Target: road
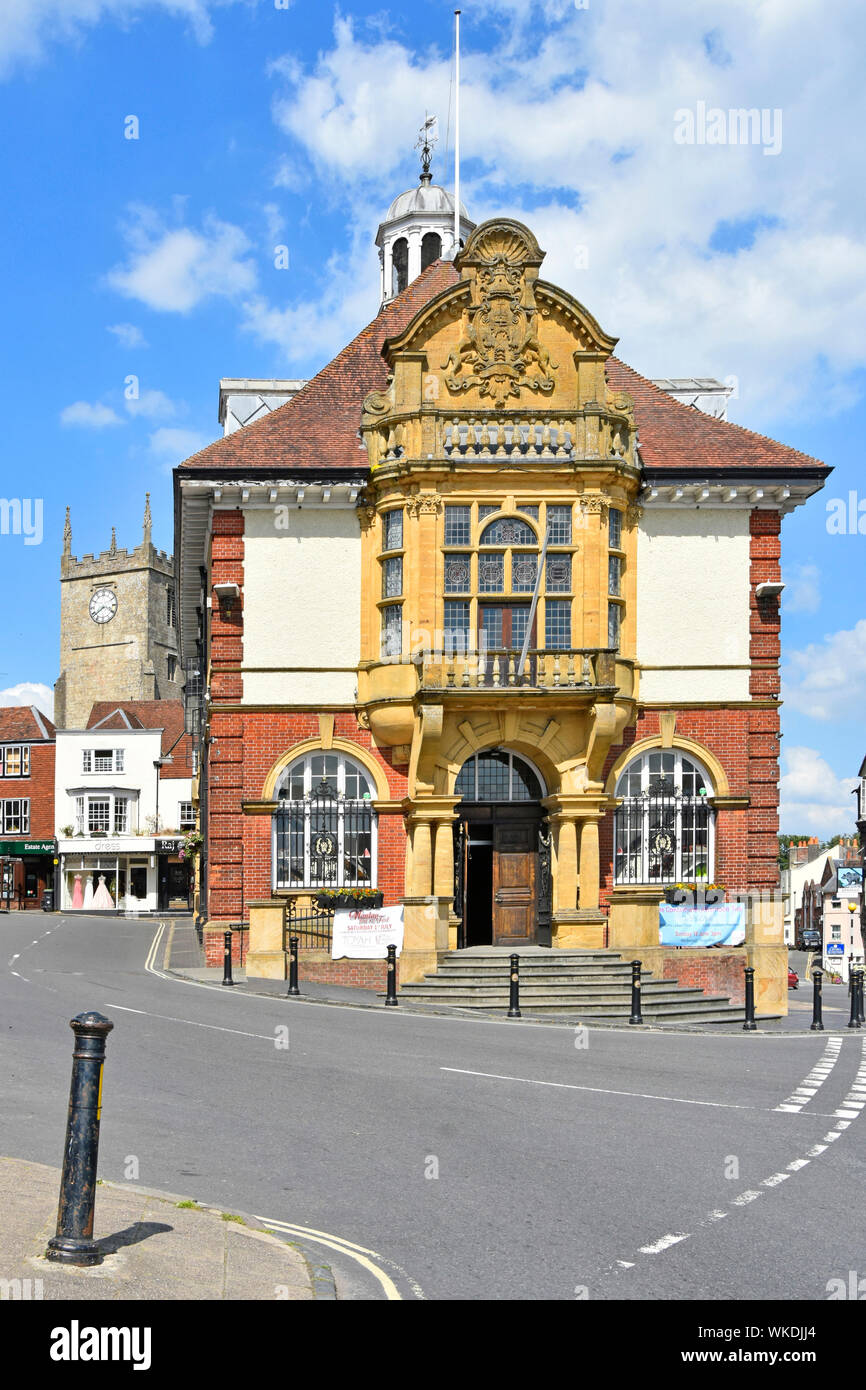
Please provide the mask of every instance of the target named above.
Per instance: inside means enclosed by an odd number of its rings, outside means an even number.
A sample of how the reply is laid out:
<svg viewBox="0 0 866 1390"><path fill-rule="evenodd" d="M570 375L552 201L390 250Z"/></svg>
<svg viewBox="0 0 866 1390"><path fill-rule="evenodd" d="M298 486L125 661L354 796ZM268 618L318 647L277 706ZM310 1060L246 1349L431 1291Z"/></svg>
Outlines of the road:
<svg viewBox="0 0 866 1390"><path fill-rule="evenodd" d="M70 1016L96 1008L114 1020L105 1072L100 1167L102 1176L169 1191L306 1230L307 1249L332 1266L343 1298L512 1299L827 1299L827 1282L863 1267L862 1235L849 1213L862 1192L866 1038L842 1032L791 1036L673 1034L429 1016L255 997L161 976L153 922L33 914L3 917L0 1004L4 1076L0 1153L60 1164L71 1056Z"/></svg>

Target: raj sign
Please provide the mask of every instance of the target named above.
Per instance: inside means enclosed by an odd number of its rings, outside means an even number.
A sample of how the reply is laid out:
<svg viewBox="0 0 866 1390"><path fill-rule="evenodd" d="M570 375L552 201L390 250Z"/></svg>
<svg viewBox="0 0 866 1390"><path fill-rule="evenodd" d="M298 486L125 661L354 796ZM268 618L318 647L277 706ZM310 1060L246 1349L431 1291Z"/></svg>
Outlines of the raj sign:
<svg viewBox="0 0 866 1390"><path fill-rule="evenodd" d="M745 940L745 903L729 903L703 908L695 908L660 904L660 945L687 947L705 947L722 944L731 946L742 945Z"/></svg>
<svg viewBox="0 0 866 1390"><path fill-rule="evenodd" d="M353 959L386 959L387 947L392 944L397 948L396 955L400 955L403 943L403 905L374 909L339 909L335 911L332 936L332 959L348 958Z"/></svg>

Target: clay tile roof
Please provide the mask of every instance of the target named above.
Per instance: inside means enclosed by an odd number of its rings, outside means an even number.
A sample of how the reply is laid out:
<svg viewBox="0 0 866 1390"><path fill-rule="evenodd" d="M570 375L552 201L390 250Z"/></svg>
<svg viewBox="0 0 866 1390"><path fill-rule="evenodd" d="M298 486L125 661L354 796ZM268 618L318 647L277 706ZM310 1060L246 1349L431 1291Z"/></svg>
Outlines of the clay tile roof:
<svg viewBox="0 0 866 1390"><path fill-rule="evenodd" d="M184 708L181 700L155 700L151 701L125 701L118 705L115 701L96 702L92 707L87 725L87 729L121 730L132 728L162 729L161 755L171 752L172 762L161 769L160 778L187 778L192 776L191 748L192 744L190 735L184 733Z"/></svg>
<svg viewBox="0 0 866 1390"><path fill-rule="evenodd" d="M716 419L673 398L613 355L606 363L606 377L612 389L628 393L633 398L642 460L646 468L710 471L734 468L777 469L826 468L819 460L730 422Z"/></svg>
<svg viewBox="0 0 866 1390"><path fill-rule="evenodd" d="M370 391L386 387L388 367L380 352L386 339L401 333L425 304L460 278L451 263L437 260L424 271L369 324L291 400L254 423L220 439L185 461L180 468L216 470L307 468L349 470L356 474L367 469L367 456L359 438L362 402Z"/></svg>
<svg viewBox="0 0 866 1390"><path fill-rule="evenodd" d="M11 706L0 708L0 742L15 741L29 742L42 741L53 741L55 736L55 726L49 718L34 706Z"/></svg>

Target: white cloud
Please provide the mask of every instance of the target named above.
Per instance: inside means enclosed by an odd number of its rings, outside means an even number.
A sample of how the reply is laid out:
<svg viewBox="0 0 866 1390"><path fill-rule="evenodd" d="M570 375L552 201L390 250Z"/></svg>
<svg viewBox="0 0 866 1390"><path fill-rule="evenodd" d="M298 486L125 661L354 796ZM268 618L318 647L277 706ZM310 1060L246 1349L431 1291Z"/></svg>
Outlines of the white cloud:
<svg viewBox="0 0 866 1390"><path fill-rule="evenodd" d="M841 409L857 398L856 371L866 365L866 187L843 176L859 160L858 133L866 120L866 90L858 78L865 16L857 0L839 0L834 26L807 0L671 0L663 7L613 0L582 10L563 3L533 4L528 0L484 2L464 26L462 117L465 202L476 221L501 212L528 222L548 253L542 274L574 291L610 333L620 334L622 356L649 375L737 375L741 388L733 414L754 424L800 413ZM342 198L357 221L373 199L381 216L414 141L419 99L447 125L451 59L444 48L411 49L391 35L368 37L345 18L337 18L332 46L305 69L293 56L271 66L281 85L273 104L274 119L293 144L285 163L288 178L299 161L313 165L328 200ZM674 140L675 111L708 107L782 110L782 149L774 158L755 146L678 145ZM434 158L434 178L451 183L443 139ZM721 226L742 230L740 249L717 244ZM576 247L588 248L588 268L577 268ZM544 85L527 81L527 71L544 72ZM375 278L375 258L369 254L366 276ZM844 25L849 41L839 46L838 25ZM363 226L367 246L376 217Z"/></svg>
<svg viewBox="0 0 866 1390"><path fill-rule="evenodd" d="M816 613L821 604L820 586L821 572L817 565L807 563L786 567L783 575L786 585L783 598L784 612L789 613Z"/></svg>
<svg viewBox="0 0 866 1390"><path fill-rule="evenodd" d="M130 248L127 264L110 271L106 279L112 288L154 310L186 313L214 294L231 298L254 289L257 277L255 264L245 256L252 246L244 231L209 214L199 231L188 227L166 227L154 209L139 206L132 208L123 232Z"/></svg>
<svg viewBox="0 0 866 1390"><path fill-rule="evenodd" d="M137 398L123 400L127 412L134 417L141 416L148 419L161 418L172 418L177 412L177 408L173 401L162 391L153 389L142 391Z"/></svg>
<svg viewBox="0 0 866 1390"><path fill-rule="evenodd" d="M861 619L851 628L826 635L821 643L814 643L788 654L781 696L788 707L820 721L862 720L866 699L866 619Z"/></svg>
<svg viewBox="0 0 866 1390"><path fill-rule="evenodd" d="M780 826L782 833L815 833L825 840L836 833L851 833L854 816L854 801L851 793L857 784L857 778L840 779L817 750L802 746L788 748L785 754L786 769L781 778Z"/></svg>
<svg viewBox="0 0 866 1390"><path fill-rule="evenodd" d="M165 471L169 471L212 441L210 437L194 430L171 427L160 427L149 436L149 447L151 455L161 464Z"/></svg>
<svg viewBox="0 0 866 1390"><path fill-rule="evenodd" d="M236 0L4 0L0 9L0 76L8 74L18 63L42 60L50 43L80 40L87 30L102 22L111 21L126 26L149 10L160 10L185 21L199 43L207 44L214 34L210 14L217 7L233 4Z"/></svg>
<svg viewBox="0 0 866 1390"><path fill-rule="evenodd" d="M16 707L34 705L53 720L53 707L54 697L52 688L44 684L36 682L22 682L0 690L0 707L12 706Z"/></svg>
<svg viewBox="0 0 866 1390"><path fill-rule="evenodd" d="M60 418L62 424L68 426L76 426L94 429L99 429L123 423L120 416L110 407L98 402L94 403L83 401L78 401L66 407L61 411Z"/></svg>
<svg viewBox="0 0 866 1390"><path fill-rule="evenodd" d="M127 323L120 323L107 326L107 331L113 334L121 345L126 349L144 348L148 346L141 330L135 325Z"/></svg>

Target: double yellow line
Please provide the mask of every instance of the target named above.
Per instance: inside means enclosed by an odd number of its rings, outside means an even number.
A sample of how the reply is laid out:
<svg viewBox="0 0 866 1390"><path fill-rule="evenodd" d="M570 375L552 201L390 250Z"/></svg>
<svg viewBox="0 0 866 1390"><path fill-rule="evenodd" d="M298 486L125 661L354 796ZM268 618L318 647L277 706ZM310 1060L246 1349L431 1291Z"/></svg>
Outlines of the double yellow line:
<svg viewBox="0 0 866 1390"><path fill-rule="evenodd" d="M332 1234L258 1215L257 1219L263 1222L268 1228L292 1236L301 1241L305 1241L324 1246L354 1260L371 1274L381 1286L388 1301L402 1301L402 1296L392 1279L376 1262L384 1258L376 1252ZM420 1298L424 1296L419 1286L413 1284L413 1289Z"/></svg>

